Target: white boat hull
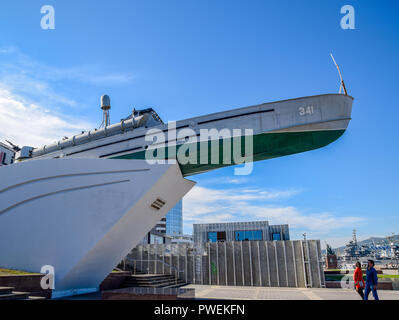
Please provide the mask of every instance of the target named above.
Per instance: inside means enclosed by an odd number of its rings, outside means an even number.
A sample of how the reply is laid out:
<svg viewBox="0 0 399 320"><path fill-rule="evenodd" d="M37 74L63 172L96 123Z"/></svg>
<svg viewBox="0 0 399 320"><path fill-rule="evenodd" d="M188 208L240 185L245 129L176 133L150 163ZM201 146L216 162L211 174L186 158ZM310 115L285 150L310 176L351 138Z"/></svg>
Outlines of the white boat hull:
<svg viewBox="0 0 399 320"><path fill-rule="evenodd" d="M96 290L105 277L167 212L193 187L194 182L184 179L177 164L150 165L144 160L76 159L54 159L29 161L0 168L0 267L40 273L42 266L51 265L55 272L55 289L52 296L61 296Z"/></svg>

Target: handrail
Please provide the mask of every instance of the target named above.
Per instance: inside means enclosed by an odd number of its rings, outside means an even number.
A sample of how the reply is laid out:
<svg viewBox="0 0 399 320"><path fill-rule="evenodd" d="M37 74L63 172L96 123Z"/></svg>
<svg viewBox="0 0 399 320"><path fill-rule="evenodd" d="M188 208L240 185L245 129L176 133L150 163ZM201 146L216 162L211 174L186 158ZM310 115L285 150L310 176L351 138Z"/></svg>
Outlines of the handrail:
<svg viewBox="0 0 399 320"><path fill-rule="evenodd" d="M179 277L178 277L180 270L176 267L162 260L158 259L151 259L141 260L133 259L129 257L126 257L125 260L128 260L134 263L134 274L136 274L136 263L140 261L143 262L159 262L175 270L175 283L177 284ZM147 267L147 274L149 274L149 267Z"/></svg>

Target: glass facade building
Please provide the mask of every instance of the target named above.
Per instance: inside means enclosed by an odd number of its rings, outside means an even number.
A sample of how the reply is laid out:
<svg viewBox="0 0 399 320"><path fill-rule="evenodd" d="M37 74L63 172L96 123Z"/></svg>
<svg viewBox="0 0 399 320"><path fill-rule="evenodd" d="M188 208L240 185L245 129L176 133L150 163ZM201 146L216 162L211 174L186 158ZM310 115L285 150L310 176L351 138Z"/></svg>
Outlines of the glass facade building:
<svg viewBox="0 0 399 320"><path fill-rule="evenodd" d="M172 236L178 236L183 234L183 213L182 208L183 210L182 200L180 200L168 213L166 216L166 234Z"/></svg>
<svg viewBox="0 0 399 320"><path fill-rule="evenodd" d="M268 241L289 240L289 230L288 225L269 225L268 221L252 221L248 222L217 223L207 224L193 224L193 237L195 243L233 241Z"/></svg>
<svg viewBox="0 0 399 320"><path fill-rule="evenodd" d="M278 233L273 233L272 236L272 240L275 241L281 240L281 235Z"/></svg>
<svg viewBox="0 0 399 320"><path fill-rule="evenodd" d="M144 238L141 243L144 244L157 244L170 242L173 237L183 236L183 226L182 199L170 210L164 218L162 218Z"/></svg>
<svg viewBox="0 0 399 320"><path fill-rule="evenodd" d="M247 230L243 231L235 231L235 241L247 241L251 240L255 241L259 241L263 240L262 234L262 230Z"/></svg>

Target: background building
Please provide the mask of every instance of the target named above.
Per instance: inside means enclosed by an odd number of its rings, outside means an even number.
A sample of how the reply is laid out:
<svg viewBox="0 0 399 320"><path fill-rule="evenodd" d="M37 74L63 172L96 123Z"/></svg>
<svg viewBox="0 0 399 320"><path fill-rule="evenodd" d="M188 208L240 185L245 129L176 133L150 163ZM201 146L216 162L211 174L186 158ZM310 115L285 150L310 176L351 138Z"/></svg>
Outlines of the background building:
<svg viewBox="0 0 399 320"><path fill-rule="evenodd" d="M173 238L176 237L180 238L183 234L183 227L182 200L180 200L167 214L164 218L162 218L144 238L142 241L142 244L155 244L170 243Z"/></svg>
<svg viewBox="0 0 399 320"><path fill-rule="evenodd" d="M166 234L166 216L165 216L155 225L151 231L152 233L153 231L159 233Z"/></svg>
<svg viewBox="0 0 399 320"><path fill-rule="evenodd" d="M193 243L193 239L192 235L184 234L183 235L173 236L171 240L171 243L176 244L186 243L187 244L191 244Z"/></svg>
<svg viewBox="0 0 399 320"><path fill-rule="evenodd" d="M268 221L254 221L250 222L215 223L209 224L193 224L193 237L195 243L226 241L262 241L285 240L289 240L289 229L288 225L269 225Z"/></svg>
<svg viewBox="0 0 399 320"><path fill-rule="evenodd" d="M183 234L183 207L182 200L180 200L176 205L176 206L171 209L166 216L166 227L165 225L166 230L166 234L172 236L179 236Z"/></svg>
<svg viewBox="0 0 399 320"><path fill-rule="evenodd" d="M150 231L142 240L140 244L166 244L171 243L172 237L169 236L164 233L160 233L153 230Z"/></svg>

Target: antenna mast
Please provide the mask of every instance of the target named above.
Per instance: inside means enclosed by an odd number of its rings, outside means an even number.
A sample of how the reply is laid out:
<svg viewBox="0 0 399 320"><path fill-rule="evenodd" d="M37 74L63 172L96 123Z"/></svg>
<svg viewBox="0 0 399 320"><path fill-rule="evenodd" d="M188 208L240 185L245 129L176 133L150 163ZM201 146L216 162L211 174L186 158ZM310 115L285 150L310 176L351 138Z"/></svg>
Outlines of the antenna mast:
<svg viewBox="0 0 399 320"><path fill-rule="evenodd" d="M331 52L330 55L338 71L340 78L341 82L339 90L339 93L341 93L341 89L342 87L346 96L347 94L347 92L345 84L343 80L341 72L339 67L334 58L333 54Z"/></svg>
<svg viewBox="0 0 399 320"><path fill-rule="evenodd" d="M100 128L109 126L110 124L110 119L109 110L111 109L110 98L108 95L104 95L102 96L101 97L101 108L103 111L103 118Z"/></svg>
<svg viewBox="0 0 399 320"><path fill-rule="evenodd" d="M353 229L352 235L353 241L357 247L357 242L356 229Z"/></svg>

